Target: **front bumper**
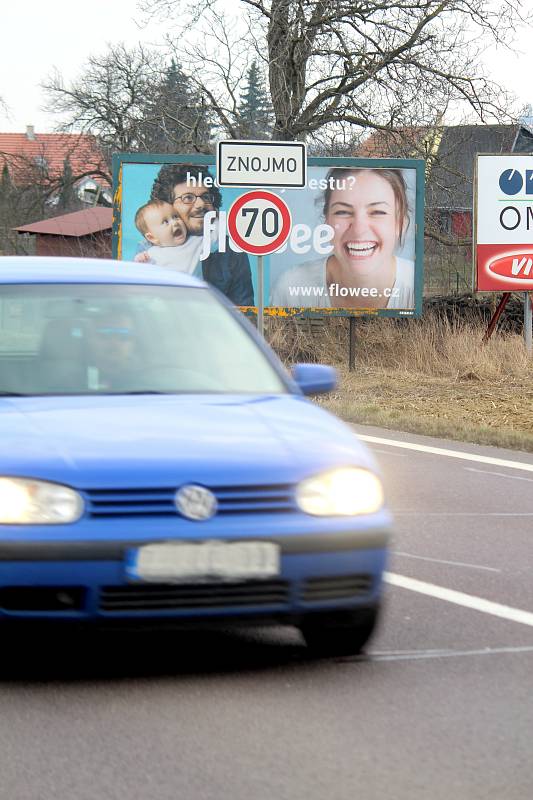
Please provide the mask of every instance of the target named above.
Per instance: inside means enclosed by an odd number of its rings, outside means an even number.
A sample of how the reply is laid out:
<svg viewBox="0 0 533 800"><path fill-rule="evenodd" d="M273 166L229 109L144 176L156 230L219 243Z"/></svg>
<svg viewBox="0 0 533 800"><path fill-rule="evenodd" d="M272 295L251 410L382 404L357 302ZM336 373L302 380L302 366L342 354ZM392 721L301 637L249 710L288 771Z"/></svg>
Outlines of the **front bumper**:
<svg viewBox="0 0 533 800"><path fill-rule="evenodd" d="M204 619L241 618L293 620L310 611L350 609L376 604L380 596L390 530L384 526L371 529L307 535L277 536L256 535L252 538L278 542L281 552L281 574L272 580L241 583L160 584L128 583L125 570L125 552L147 542L137 540L74 541L0 540L0 618L109 619L176 619L193 622Z"/></svg>

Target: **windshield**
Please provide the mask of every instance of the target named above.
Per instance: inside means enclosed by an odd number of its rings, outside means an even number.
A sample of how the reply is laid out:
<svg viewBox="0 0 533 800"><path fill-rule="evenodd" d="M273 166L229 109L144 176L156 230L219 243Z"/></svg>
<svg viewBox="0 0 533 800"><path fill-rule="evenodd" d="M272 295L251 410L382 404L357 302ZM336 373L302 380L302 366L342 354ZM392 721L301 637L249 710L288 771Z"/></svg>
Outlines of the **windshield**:
<svg viewBox="0 0 533 800"><path fill-rule="evenodd" d="M117 393L231 393L274 394L287 392L283 380L235 317L212 293L205 289L167 286L54 284L0 285L0 395L25 395Z"/></svg>

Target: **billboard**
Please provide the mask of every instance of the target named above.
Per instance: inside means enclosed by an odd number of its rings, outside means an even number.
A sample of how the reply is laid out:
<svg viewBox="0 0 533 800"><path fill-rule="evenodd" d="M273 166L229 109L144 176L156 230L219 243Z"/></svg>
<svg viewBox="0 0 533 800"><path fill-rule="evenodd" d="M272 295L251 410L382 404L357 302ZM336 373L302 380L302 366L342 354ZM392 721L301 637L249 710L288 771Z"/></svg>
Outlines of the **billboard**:
<svg viewBox="0 0 533 800"><path fill-rule="evenodd" d="M516 154L492 155L477 155L475 174L475 212L474 217L475 291L492 292L533 291L533 156Z"/></svg>
<svg viewBox="0 0 533 800"><path fill-rule="evenodd" d="M264 257L264 282L265 314L282 316L371 315L393 317L421 315L423 280L423 206L424 162L419 160L385 159L308 158L305 188L279 188L275 191L289 207L292 225L287 242L273 254ZM250 188L219 188L214 156L119 154L114 156L114 258L145 262L199 276L219 289L236 305L253 314L259 295L256 257L242 252L228 235L227 216L231 205Z"/></svg>

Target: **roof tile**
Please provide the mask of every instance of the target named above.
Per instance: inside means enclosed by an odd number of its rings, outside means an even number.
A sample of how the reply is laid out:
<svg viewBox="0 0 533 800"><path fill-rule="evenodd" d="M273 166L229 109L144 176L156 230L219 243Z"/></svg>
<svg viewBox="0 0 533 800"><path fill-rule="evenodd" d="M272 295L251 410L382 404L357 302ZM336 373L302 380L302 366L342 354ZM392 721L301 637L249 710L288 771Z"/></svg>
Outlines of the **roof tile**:
<svg viewBox="0 0 533 800"><path fill-rule="evenodd" d="M113 212L111 208L101 207L94 207L40 221L14 229L19 232L24 233L49 234L70 237L80 237L111 229Z"/></svg>
<svg viewBox="0 0 533 800"><path fill-rule="evenodd" d="M4 163L7 163L12 180L16 183L21 183L30 172L39 166L39 160L44 159L48 174L53 179L59 177L63 172L65 158L69 159L74 176L94 171L108 172L103 156L94 137L88 134L54 133L36 134L30 139L26 133L0 133L0 171Z"/></svg>

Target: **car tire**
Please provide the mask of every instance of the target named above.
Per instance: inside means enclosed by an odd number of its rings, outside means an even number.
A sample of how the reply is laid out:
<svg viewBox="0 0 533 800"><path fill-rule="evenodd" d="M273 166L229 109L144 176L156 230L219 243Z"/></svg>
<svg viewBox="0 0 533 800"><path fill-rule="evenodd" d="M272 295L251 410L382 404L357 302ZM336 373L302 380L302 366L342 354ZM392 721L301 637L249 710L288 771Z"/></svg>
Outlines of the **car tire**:
<svg viewBox="0 0 533 800"><path fill-rule="evenodd" d="M358 655L374 632L379 616L380 607L377 605L372 607L350 611L327 614L316 613L307 615L300 625L301 632L311 653L318 656L339 656Z"/></svg>

